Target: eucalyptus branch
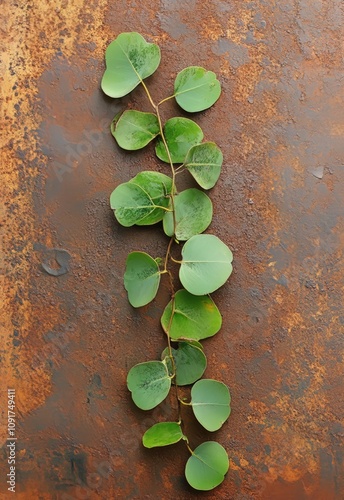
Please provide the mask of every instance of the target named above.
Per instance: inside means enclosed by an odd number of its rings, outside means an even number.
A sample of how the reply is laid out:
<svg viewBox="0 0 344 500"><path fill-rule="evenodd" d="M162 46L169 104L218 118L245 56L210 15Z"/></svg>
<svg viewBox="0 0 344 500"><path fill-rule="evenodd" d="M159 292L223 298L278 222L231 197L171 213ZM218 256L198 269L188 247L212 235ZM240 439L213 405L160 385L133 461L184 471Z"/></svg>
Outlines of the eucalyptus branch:
<svg viewBox="0 0 344 500"><path fill-rule="evenodd" d="M110 196L110 205L118 222L126 227L152 225L162 222L164 232L170 239L163 259L155 258L140 250L128 254L124 276L124 284L130 304L135 308L149 304L158 293L161 276L168 273L171 297L161 316L161 325L167 337L167 346L159 360L138 363L130 369L127 378L127 386L136 405L143 410L150 410L162 402L169 394L173 382L175 398L178 406L178 419L173 422L157 422L144 433L142 440L144 447L166 446L184 440L191 455L186 465L185 476L190 485L197 490L209 490L222 483L229 466L227 453L221 445L213 441L206 441L192 451L185 431L182 410L183 405L191 407L196 419L208 431L218 430L230 414L230 395L226 384L212 379L201 379L208 363L201 341L215 335L221 329L222 317L210 294L225 284L232 271L232 254L227 245L214 235L202 234L211 224L213 209L212 202L203 190L192 188L177 192L176 175L187 170L204 191L215 186L220 174L223 158L220 148L214 142L202 142L205 134L191 118L172 117L163 124L159 106L173 97L184 111L193 113L210 108L219 98L221 91L220 84L214 73L197 66L190 66L177 74L174 84L174 94L155 104L144 79L155 72L160 62L160 49L156 44L148 43L139 33L122 33L109 46L106 52L107 67L102 80L102 90L111 97L123 97L141 83L155 113L128 110L116 117L111 126L111 132L120 147L127 150L137 150L146 146L156 138L155 152L159 160L169 165L169 175L153 171L142 171L127 182L118 185ZM179 278L182 288L175 292L172 262L179 265ZM174 259L171 253L173 242L182 243L181 260ZM179 386L191 386L189 402L184 401L179 394Z"/></svg>

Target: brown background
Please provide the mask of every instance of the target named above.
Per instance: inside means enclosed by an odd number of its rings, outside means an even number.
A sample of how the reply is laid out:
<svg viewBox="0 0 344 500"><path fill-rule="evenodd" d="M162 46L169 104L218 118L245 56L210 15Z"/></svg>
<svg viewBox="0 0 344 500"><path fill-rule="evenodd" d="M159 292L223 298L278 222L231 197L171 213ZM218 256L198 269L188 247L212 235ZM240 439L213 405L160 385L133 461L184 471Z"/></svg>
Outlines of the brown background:
<svg viewBox="0 0 344 500"><path fill-rule="evenodd" d="M17 499L186 499L339 500L344 498L343 444L343 245L344 241L343 160L343 5L340 0L124 1L90 0L23 1L5 0L1 6L2 141L3 145L1 204L1 378L2 444L6 436L6 389L13 386L17 394ZM147 82L156 101L171 94L176 73L188 65L200 65L217 72L224 91L215 107L194 117L203 128L206 139L217 141L226 157L221 178L211 193L215 215L210 230L233 248L235 270L228 283L213 296L223 315L224 327L217 337L204 343L208 359L207 376L225 381L231 389L234 410L227 424L214 436L193 424L192 445L216 438L229 452L232 467L224 483L212 493L194 493L182 477L187 451L181 443L174 448L149 451L140 446L141 433L157 420L176 417L167 404L149 413L135 409L125 385L126 372L133 364L158 357L165 343L159 324L160 313L168 298L166 281L156 302L137 311L130 307L121 281L127 252L137 249L163 256L167 243L160 228L128 230L116 224L107 201L114 187L144 169L166 169L155 159L153 147L130 155L119 150L109 132L109 123L118 109L129 107L149 111L149 104L140 88L118 102L105 97L99 88L106 45L122 31L138 31L162 48L161 68ZM42 263L53 266L54 255L66 266L67 273L55 277L42 269ZM2 448L1 499L13 498L6 490L6 447ZM183 114L172 102L163 109L164 118Z"/></svg>

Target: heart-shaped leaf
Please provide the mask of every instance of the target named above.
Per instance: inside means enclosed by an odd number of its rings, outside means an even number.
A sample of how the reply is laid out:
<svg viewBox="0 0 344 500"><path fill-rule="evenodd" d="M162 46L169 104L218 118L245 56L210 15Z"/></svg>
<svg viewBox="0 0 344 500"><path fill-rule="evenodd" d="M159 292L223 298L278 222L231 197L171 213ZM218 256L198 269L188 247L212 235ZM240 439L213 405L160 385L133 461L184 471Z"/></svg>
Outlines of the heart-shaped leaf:
<svg viewBox="0 0 344 500"><path fill-rule="evenodd" d="M202 377L207 365L206 357L202 349L187 342L178 342L178 349L172 348L172 353L174 360L176 372L175 383L179 386L189 385L192 384ZM169 352L167 347L162 354L162 359L167 358L167 367L171 368L172 363L169 357Z"/></svg>
<svg viewBox="0 0 344 500"><path fill-rule="evenodd" d="M230 394L227 386L221 382L210 379L203 379L195 383L191 391L191 404L195 416L202 426L209 431L215 431L220 428L230 415Z"/></svg>
<svg viewBox="0 0 344 500"><path fill-rule="evenodd" d="M207 295L201 296L196 296L183 289L175 293L174 302L172 299L165 309L161 319L161 323L164 330L168 334L172 340L185 339L201 340L214 335L220 330L222 323L222 317L217 307L211 298ZM173 316L171 322L171 314Z"/></svg>
<svg viewBox="0 0 344 500"><path fill-rule="evenodd" d="M207 234L194 236L185 243L182 252L182 261L179 273L180 280L185 289L195 295L205 295L211 293L219 288L226 282L232 271L232 252L220 239L213 235Z"/></svg>
<svg viewBox="0 0 344 500"><path fill-rule="evenodd" d="M226 474L229 468L229 462L227 452L219 443L212 441L208 441L197 447L192 453L191 457L188 459L185 470L185 475L188 482L195 490L208 491L214 488L223 482L225 474Z"/></svg>
<svg viewBox="0 0 344 500"><path fill-rule="evenodd" d="M177 102L185 111L192 112L197 112L210 108L217 100L221 93L221 87L219 82L216 78L216 74L201 67L191 66L181 71L177 76L175 80L174 93Z"/></svg>
<svg viewBox="0 0 344 500"><path fill-rule="evenodd" d="M172 212L166 212L163 219L163 226L165 233L169 236L175 235L176 239L180 241L185 241L195 235L203 232L211 223L213 211L212 203L209 197L203 192L195 188L191 188L183 191L174 197L174 217Z"/></svg>
<svg viewBox="0 0 344 500"><path fill-rule="evenodd" d="M203 132L197 123L189 119L180 117L175 117L170 119L165 123L164 130L164 134L171 158L173 163L183 163L189 149L196 144L200 143L203 138ZM168 155L162 139L159 139L156 146L156 155L163 161L169 163Z"/></svg>
<svg viewBox="0 0 344 500"><path fill-rule="evenodd" d="M138 174L128 182L120 184L112 193L110 197L110 206L115 212L115 216L119 223L125 227L129 227L135 224L140 225L150 225L161 221L165 213L168 209L169 201L169 195L172 189L172 179L162 173L146 171Z"/></svg>
<svg viewBox="0 0 344 500"><path fill-rule="evenodd" d="M153 74L159 65L161 57L160 54L160 49L157 45L147 42L139 33L133 32L128 33L122 33L107 47L105 55L106 65L106 69L102 79L101 86L104 93L113 98L119 98L124 96L131 92L142 80Z"/></svg>
<svg viewBox="0 0 344 500"><path fill-rule="evenodd" d="M220 175L223 158L222 152L216 144L211 142L206 142L193 146L189 151L185 160L185 166L200 186L205 189L210 189L215 185Z"/></svg>
<svg viewBox="0 0 344 500"><path fill-rule="evenodd" d="M159 134L159 124L157 116L153 113L149 113L132 110L123 111L123 113L118 120L116 116L113 122L113 126L111 128L112 134L121 148L128 150L137 150L143 148Z"/></svg>
<svg viewBox="0 0 344 500"><path fill-rule="evenodd" d="M161 361L151 361L149 362L140 363L132 367L128 373L127 380L127 384L128 388L132 394L132 398L134 402L140 409L149 410L155 407L163 401L168 395L171 385L171 380L165 363Z"/></svg>
<svg viewBox="0 0 344 500"><path fill-rule="evenodd" d="M151 448L165 446L173 444L179 442L183 438L183 434L179 423L175 422L162 422L154 425L147 430L143 436L142 440L143 444L146 448Z"/></svg>
<svg viewBox="0 0 344 500"><path fill-rule="evenodd" d="M157 262L150 256L146 253L142 252L131 252L126 259L126 268L124 276L124 284L128 294L128 299L131 305L136 308L146 305L154 299L157 293L160 281L160 271Z"/></svg>

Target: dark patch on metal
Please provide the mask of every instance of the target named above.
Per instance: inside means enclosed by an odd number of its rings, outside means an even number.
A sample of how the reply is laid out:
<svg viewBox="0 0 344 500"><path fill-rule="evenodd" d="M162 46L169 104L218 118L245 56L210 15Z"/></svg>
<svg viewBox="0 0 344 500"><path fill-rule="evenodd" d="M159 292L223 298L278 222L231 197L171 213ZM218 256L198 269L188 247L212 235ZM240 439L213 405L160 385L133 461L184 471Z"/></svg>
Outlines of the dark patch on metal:
<svg viewBox="0 0 344 500"><path fill-rule="evenodd" d="M43 269L49 274L53 276L60 276L65 274L69 271L70 263L71 256L67 250L54 248L45 252L47 256L44 262L41 264ZM56 263L61 267L55 267Z"/></svg>

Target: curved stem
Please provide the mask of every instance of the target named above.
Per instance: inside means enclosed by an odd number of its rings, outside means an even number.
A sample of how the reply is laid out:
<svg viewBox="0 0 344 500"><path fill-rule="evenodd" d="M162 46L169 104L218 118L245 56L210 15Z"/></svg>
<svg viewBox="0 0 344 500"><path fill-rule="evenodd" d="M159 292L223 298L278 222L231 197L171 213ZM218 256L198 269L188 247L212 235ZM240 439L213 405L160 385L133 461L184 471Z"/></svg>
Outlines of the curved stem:
<svg viewBox="0 0 344 500"><path fill-rule="evenodd" d="M141 83L144 89L151 104L155 111L156 110L157 112L157 107L154 102L146 85L142 79L141 82Z"/></svg>
<svg viewBox="0 0 344 500"><path fill-rule="evenodd" d="M175 94L172 95L167 97L162 100L158 103L158 107L159 106L165 102L175 97Z"/></svg>
<svg viewBox="0 0 344 500"><path fill-rule="evenodd" d="M186 441L186 445L191 455L193 455L194 454L192 449L190 447L188 443Z"/></svg>

